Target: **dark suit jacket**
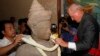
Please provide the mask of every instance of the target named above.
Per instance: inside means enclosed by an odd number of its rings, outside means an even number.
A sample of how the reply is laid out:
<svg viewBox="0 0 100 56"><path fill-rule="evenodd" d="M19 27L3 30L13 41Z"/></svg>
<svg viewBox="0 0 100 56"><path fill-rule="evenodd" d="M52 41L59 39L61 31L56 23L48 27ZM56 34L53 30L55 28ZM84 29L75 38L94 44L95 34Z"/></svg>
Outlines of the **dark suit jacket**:
<svg viewBox="0 0 100 56"><path fill-rule="evenodd" d="M88 53L91 48L98 48L98 45L99 41L98 43L99 39L99 27L97 22L96 19L94 19L92 15L86 14L84 14L78 28L77 37L78 35L78 42L77 40L76 45L77 51L74 52L73 56L89 56L89 54Z"/></svg>

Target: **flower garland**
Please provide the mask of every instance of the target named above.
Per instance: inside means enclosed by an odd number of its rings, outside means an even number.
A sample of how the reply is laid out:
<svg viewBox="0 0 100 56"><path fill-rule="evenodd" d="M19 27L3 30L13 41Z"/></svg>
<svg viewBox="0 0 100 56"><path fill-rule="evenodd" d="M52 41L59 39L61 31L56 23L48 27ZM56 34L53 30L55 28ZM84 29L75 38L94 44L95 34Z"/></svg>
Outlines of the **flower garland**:
<svg viewBox="0 0 100 56"><path fill-rule="evenodd" d="M61 56L61 52L60 48L58 44L55 44L53 47L49 48L46 47L40 44L38 44L35 40L34 41L30 35L23 35L23 36L22 40L27 43L32 45L36 47L38 51L43 55L41 56L47 56L45 52L42 50L49 51L54 51L56 48L58 51L58 56ZM54 43L54 39L58 36L55 34L54 36L53 33L50 37L50 41L51 39Z"/></svg>

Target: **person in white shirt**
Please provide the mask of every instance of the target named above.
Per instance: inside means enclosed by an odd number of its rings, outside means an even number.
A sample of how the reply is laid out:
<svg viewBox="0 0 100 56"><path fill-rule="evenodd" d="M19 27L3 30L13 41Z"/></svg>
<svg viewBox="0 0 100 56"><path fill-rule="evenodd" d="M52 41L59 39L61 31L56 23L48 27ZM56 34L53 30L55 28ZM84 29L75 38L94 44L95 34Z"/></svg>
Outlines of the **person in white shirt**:
<svg viewBox="0 0 100 56"><path fill-rule="evenodd" d="M15 52L11 52L12 50L13 48L14 50L14 47L18 46L19 43L21 43L21 39L22 35L20 34L21 35L16 35L14 26L13 25L11 22L12 21L7 20L3 21L1 29L0 33L1 31L3 35L3 39L0 39L0 56L15 56Z"/></svg>

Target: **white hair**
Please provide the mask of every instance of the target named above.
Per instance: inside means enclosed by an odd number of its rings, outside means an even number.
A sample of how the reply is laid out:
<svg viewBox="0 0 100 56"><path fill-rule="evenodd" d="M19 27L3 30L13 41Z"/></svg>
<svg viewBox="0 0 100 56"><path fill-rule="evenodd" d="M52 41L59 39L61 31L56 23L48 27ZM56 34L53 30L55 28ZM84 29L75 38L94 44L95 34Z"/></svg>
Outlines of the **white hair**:
<svg viewBox="0 0 100 56"><path fill-rule="evenodd" d="M75 12L78 10L83 10L83 7L81 5L74 3L73 4L69 6L68 10L72 10L70 11Z"/></svg>

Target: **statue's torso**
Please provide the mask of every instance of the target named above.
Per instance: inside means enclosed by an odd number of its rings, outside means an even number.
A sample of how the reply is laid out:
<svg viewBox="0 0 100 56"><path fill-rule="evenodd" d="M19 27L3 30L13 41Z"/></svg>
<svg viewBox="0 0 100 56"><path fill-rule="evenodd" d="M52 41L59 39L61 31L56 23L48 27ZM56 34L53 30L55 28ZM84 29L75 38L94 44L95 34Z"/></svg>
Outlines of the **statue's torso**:
<svg viewBox="0 0 100 56"><path fill-rule="evenodd" d="M18 49L16 54L18 54L15 56L42 56L40 52L36 49L37 48L33 46L28 44L25 44L21 46L20 45L19 49ZM44 51L47 55L48 56L58 56L58 53L57 48L56 50L49 52L48 51ZM49 48L54 46L54 43L50 42L42 42L40 43L46 47L50 47Z"/></svg>

